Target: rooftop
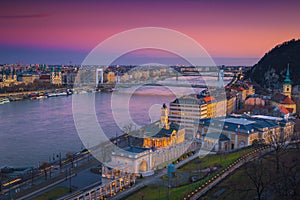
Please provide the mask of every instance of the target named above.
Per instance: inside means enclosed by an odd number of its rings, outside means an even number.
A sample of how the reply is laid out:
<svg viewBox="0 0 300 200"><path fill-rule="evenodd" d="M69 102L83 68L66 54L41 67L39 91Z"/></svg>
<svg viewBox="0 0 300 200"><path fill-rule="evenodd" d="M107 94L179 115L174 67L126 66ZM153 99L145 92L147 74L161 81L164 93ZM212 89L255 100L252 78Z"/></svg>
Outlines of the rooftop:
<svg viewBox="0 0 300 200"><path fill-rule="evenodd" d="M214 129L220 130L220 132L224 130L242 133L246 134L250 134L258 132L262 132L272 128L275 128L279 126L283 126L287 123L290 123L290 121L283 120L283 118L274 117L261 115L238 115L232 116L232 115L225 118L203 119L199 121L195 121L195 122L205 126L208 127L208 126Z"/></svg>
<svg viewBox="0 0 300 200"><path fill-rule="evenodd" d="M250 117L255 118L269 120L273 120L278 121L283 120L283 118L270 116L262 115L253 115Z"/></svg>
<svg viewBox="0 0 300 200"><path fill-rule="evenodd" d="M231 123L243 125L247 125L255 123L255 121L253 121L243 118L227 118L225 119L221 119L220 121L228 122Z"/></svg>
<svg viewBox="0 0 300 200"><path fill-rule="evenodd" d="M156 124L151 124L145 127L144 128L145 135L146 137L161 138L166 137L170 137L170 136L174 130L177 131L179 130L179 125L174 123L171 123L169 129L162 128L160 127Z"/></svg>

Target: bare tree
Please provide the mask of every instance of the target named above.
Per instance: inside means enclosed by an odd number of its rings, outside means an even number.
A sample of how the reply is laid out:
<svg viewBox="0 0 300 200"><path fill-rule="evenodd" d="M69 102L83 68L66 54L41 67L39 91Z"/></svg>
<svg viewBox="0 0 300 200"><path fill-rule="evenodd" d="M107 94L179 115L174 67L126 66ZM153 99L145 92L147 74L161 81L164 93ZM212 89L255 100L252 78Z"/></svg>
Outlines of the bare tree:
<svg viewBox="0 0 300 200"><path fill-rule="evenodd" d="M268 171L260 158L251 162L245 166L245 172L247 176L252 184L252 187L249 189L255 190L258 200L261 200L263 192L265 191L268 185L269 181L269 176Z"/></svg>
<svg viewBox="0 0 300 200"><path fill-rule="evenodd" d="M133 129L134 125L131 123L126 124L124 127L123 125L123 130L126 135L127 133L126 138L127 136L127 142L129 146L130 144L130 137L132 136L128 135L135 129Z"/></svg>
<svg viewBox="0 0 300 200"><path fill-rule="evenodd" d="M134 130L134 128L133 130L134 124L133 123L129 123L125 125L124 124L123 129L124 133L128 134Z"/></svg>
<svg viewBox="0 0 300 200"><path fill-rule="evenodd" d="M280 162L280 167L279 172L275 171L272 174L272 188L276 196L275 200L276 199L287 199L285 200L293 199L297 199L297 195L299 188L300 182L299 161L300 161L297 156L286 156L284 161Z"/></svg>
<svg viewBox="0 0 300 200"><path fill-rule="evenodd" d="M275 155L276 168L277 172L279 171L280 163L280 159L282 154L287 148L289 143L289 139L290 139L284 132L282 128L281 130L277 135L276 133L271 135L270 136L268 142L271 146L274 151Z"/></svg>

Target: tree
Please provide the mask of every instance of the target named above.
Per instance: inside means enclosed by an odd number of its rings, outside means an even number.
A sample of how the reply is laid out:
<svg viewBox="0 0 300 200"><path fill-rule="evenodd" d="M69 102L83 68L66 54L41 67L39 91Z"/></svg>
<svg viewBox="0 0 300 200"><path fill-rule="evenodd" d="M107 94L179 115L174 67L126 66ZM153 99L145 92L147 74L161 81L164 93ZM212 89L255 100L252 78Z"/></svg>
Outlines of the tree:
<svg viewBox="0 0 300 200"><path fill-rule="evenodd" d="M266 184L269 183L269 176L268 171L264 165L261 159L259 159L251 162L245 166L245 172L247 176L252 184L253 187L249 189L255 190L258 200L260 200L262 199L262 195L268 185Z"/></svg>
<svg viewBox="0 0 300 200"><path fill-rule="evenodd" d="M134 124L130 123L124 126L123 127L123 131L127 134L128 134L133 131L133 128Z"/></svg>
<svg viewBox="0 0 300 200"><path fill-rule="evenodd" d="M133 126L135 126L131 123L128 124L124 126L123 125L123 130L125 134L127 134L128 145L130 145L130 137L132 136L128 135L133 131Z"/></svg>
<svg viewBox="0 0 300 200"><path fill-rule="evenodd" d="M284 132L285 131L281 128L280 127L280 132L276 134L276 133L271 134L269 138L268 142L271 146L274 151L275 155L276 168L277 172L279 171L280 163L280 157L285 150L286 150L289 142L289 139Z"/></svg>
<svg viewBox="0 0 300 200"><path fill-rule="evenodd" d="M276 196L275 200L276 199L284 199L288 200L297 199L297 195L299 188L300 183L299 174L300 176L299 167L300 165L298 157L299 150L297 150L297 152L293 155L292 153L286 154L285 158L284 156L284 161L281 161L280 164L279 172L275 171L272 174L272 186L273 192Z"/></svg>

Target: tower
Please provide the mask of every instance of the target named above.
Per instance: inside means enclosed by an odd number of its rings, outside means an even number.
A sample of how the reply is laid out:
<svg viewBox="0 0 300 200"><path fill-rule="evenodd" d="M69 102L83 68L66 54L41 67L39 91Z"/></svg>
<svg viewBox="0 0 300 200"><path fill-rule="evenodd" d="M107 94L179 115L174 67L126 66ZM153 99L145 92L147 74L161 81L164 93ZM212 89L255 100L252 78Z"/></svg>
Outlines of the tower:
<svg viewBox="0 0 300 200"><path fill-rule="evenodd" d="M53 85L55 78L55 74L53 66L51 69L51 82Z"/></svg>
<svg viewBox="0 0 300 200"><path fill-rule="evenodd" d="M58 82L57 82L60 86L62 83L62 74L60 66L58 69L58 78L57 76Z"/></svg>
<svg viewBox="0 0 300 200"><path fill-rule="evenodd" d="M291 97L292 87L290 77L289 64L287 69L286 76L286 77L284 81L283 88L283 94L289 97L290 99Z"/></svg>
<svg viewBox="0 0 300 200"><path fill-rule="evenodd" d="M51 73L51 83L55 85L61 85L62 83L62 74L60 68L58 68L58 72L56 74L55 72L53 67L52 66Z"/></svg>
<svg viewBox="0 0 300 200"><path fill-rule="evenodd" d="M99 81L99 71L100 73L100 80L101 82L99 83L103 84L103 74L104 76L103 69L101 68L97 68L96 71L96 87L98 87Z"/></svg>
<svg viewBox="0 0 300 200"><path fill-rule="evenodd" d="M162 108L161 109L160 125L166 129L168 130L170 128L169 124L168 115L168 109L166 105L167 104L163 104Z"/></svg>
<svg viewBox="0 0 300 200"><path fill-rule="evenodd" d="M223 84L224 80L224 70L219 70L218 74L217 72L218 76L218 86L216 87L223 88L224 88L224 84L223 86L224 82Z"/></svg>

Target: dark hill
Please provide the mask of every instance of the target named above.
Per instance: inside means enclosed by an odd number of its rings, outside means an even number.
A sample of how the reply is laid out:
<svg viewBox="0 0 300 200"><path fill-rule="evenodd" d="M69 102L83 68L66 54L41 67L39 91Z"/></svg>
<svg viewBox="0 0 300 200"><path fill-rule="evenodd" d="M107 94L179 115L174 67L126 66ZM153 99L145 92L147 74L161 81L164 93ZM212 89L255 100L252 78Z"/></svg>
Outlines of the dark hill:
<svg viewBox="0 0 300 200"><path fill-rule="evenodd" d="M282 85L285 78L286 70L289 63L292 83L294 85L300 85L300 40L296 40L292 40L278 45L270 51L263 56L258 63L254 65L252 69L248 72L247 77L256 82L261 86L265 88L276 89L281 88Z"/></svg>

